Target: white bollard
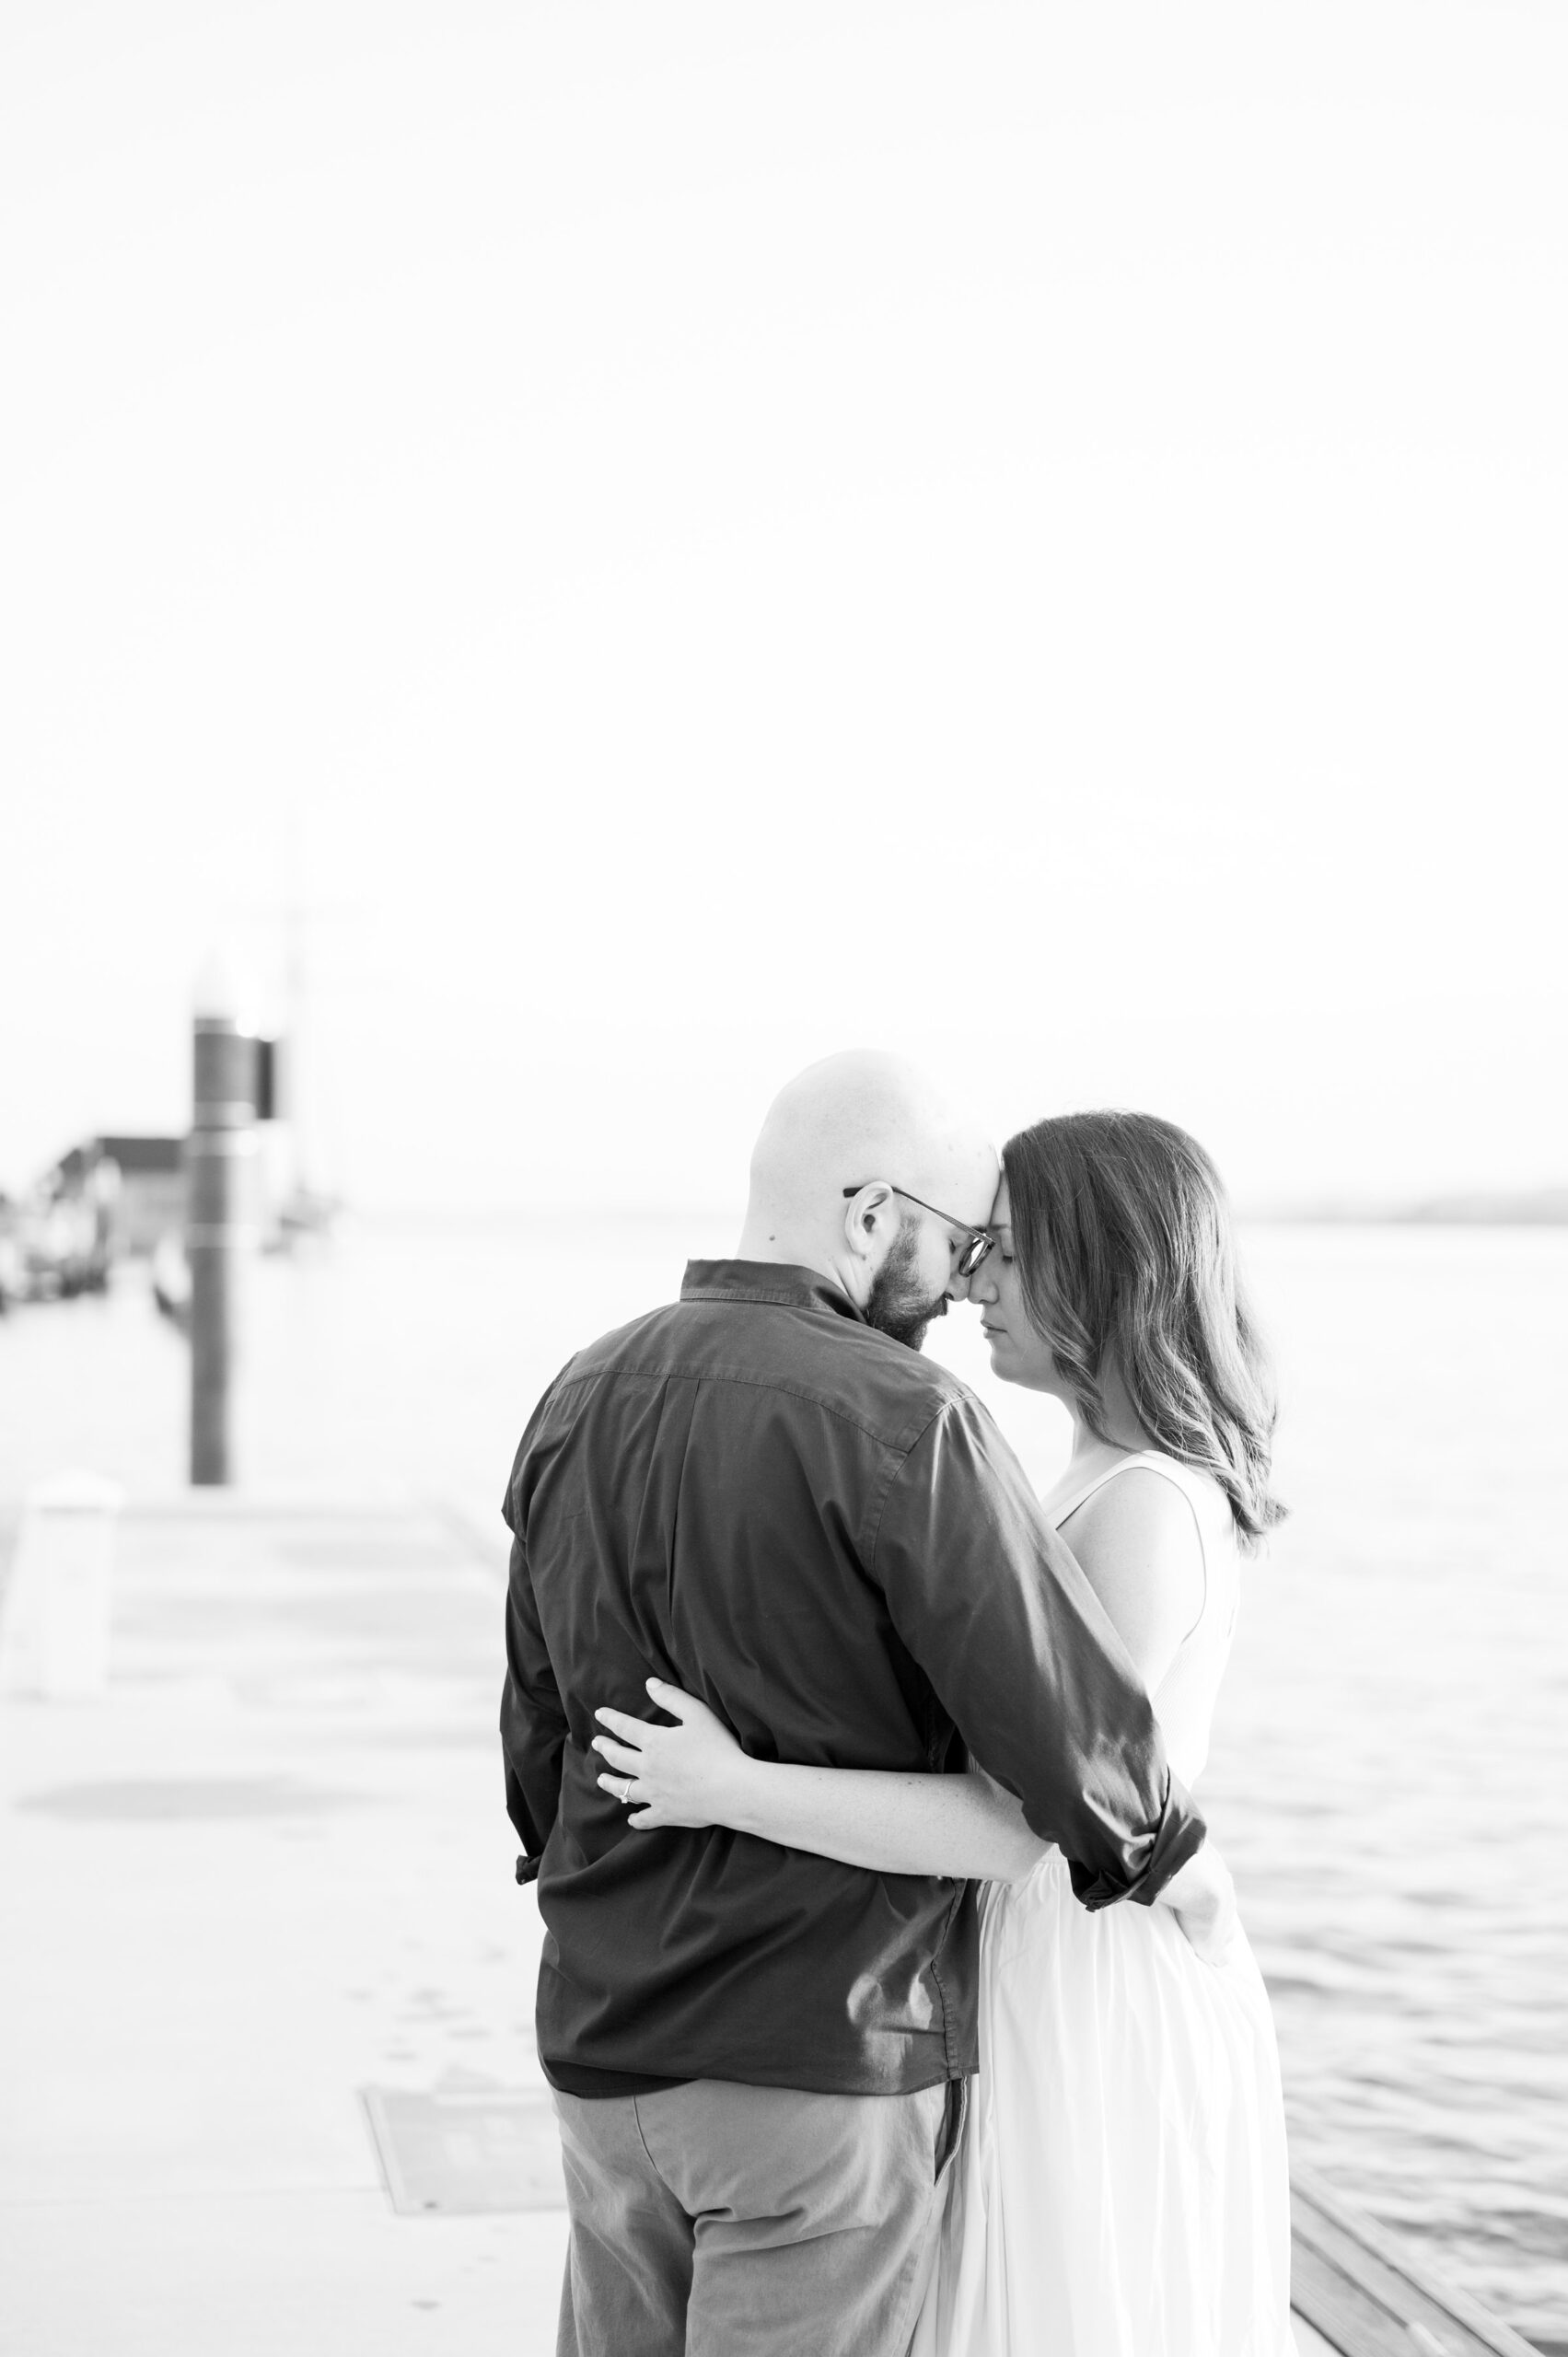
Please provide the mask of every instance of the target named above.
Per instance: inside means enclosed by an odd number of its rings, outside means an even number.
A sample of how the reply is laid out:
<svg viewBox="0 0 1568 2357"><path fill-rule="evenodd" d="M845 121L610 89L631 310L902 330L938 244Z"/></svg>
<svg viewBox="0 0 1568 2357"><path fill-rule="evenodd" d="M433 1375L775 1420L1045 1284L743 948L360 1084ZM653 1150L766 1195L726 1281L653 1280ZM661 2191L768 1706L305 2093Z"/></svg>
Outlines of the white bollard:
<svg viewBox="0 0 1568 2357"><path fill-rule="evenodd" d="M96 1474L78 1472L61 1475L35 1487L26 1500L0 1627L0 1691L63 1700L100 1696L108 1686L115 1523L124 1495L118 1484Z"/></svg>

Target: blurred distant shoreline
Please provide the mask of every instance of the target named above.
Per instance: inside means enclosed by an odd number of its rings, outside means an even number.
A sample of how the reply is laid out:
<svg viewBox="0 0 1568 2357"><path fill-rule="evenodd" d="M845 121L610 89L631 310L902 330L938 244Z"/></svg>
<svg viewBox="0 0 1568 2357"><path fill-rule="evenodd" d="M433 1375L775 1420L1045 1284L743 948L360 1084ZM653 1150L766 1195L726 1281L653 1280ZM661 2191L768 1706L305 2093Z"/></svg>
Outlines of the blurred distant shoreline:
<svg viewBox="0 0 1568 2357"><path fill-rule="evenodd" d="M1414 1202L1394 1202L1352 1199L1332 1199L1305 1202L1242 1206L1241 1216L1249 1222L1273 1225L1361 1225L1568 1226L1568 1187L1515 1191L1479 1190L1441 1195Z"/></svg>
<svg viewBox="0 0 1568 2357"><path fill-rule="evenodd" d="M1304 1200L1242 1200L1237 1208L1243 1224L1284 1226L1405 1226L1568 1227L1568 1186L1516 1190L1470 1190L1412 1200L1338 1196ZM565 1223L579 1226L656 1231L701 1229L717 1252L730 1248L721 1240L738 1231L744 1213L741 1205L579 1202L574 1205L556 1204L475 1207L401 1205L349 1206L350 1223L372 1228L505 1230Z"/></svg>

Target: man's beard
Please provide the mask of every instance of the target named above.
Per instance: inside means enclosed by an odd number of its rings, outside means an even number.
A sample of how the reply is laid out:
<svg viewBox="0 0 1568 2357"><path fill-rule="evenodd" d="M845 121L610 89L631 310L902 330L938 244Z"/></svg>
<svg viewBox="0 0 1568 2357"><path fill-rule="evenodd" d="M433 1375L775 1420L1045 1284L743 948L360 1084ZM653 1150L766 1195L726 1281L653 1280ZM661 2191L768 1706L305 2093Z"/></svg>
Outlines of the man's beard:
<svg viewBox="0 0 1568 2357"><path fill-rule="evenodd" d="M920 1351L932 1319L947 1314L946 1293L933 1300L923 1295L914 1272L918 1251L917 1231L911 1223L902 1224L883 1266L873 1280L865 1309L867 1322L911 1349Z"/></svg>

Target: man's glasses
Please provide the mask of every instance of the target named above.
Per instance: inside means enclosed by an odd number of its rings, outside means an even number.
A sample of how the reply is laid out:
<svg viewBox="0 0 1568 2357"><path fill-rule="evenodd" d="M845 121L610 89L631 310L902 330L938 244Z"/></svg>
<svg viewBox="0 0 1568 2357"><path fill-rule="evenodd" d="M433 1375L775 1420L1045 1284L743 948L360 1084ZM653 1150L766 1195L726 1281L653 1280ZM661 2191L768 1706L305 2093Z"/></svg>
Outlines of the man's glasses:
<svg viewBox="0 0 1568 2357"><path fill-rule="evenodd" d="M968 1238L957 1259L955 1272L959 1278L968 1279L977 1271L996 1242L994 1236L942 1212L936 1207L889 1183L891 1192L935 1215ZM863 1187L873 1182L862 1182L842 1189L843 1198L848 1201L861 1191Z"/></svg>

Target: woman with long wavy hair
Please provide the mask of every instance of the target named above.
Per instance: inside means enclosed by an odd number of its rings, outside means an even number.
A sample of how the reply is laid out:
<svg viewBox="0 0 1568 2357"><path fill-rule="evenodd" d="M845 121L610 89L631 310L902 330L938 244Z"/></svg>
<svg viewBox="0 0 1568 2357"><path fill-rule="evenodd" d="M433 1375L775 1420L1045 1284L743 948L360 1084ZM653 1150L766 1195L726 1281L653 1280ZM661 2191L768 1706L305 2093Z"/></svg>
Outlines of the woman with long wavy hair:
<svg viewBox="0 0 1568 2357"><path fill-rule="evenodd" d="M980 2080L914 2347L915 2357L1275 2357L1290 2351L1288 2182L1277 2058L1266 1993L1244 1937L1220 1967L1200 1960L1166 1908L1119 1907L1089 1914L1074 1899L1066 1860L1030 1833L1016 1800L975 1769L957 1778L818 1769L749 1759L703 1704L665 1685L655 1699L679 1724L659 1729L609 1713L603 1747L634 1742L641 1825L716 1823L889 1873L933 1873L982 1879ZM993 1225L996 1248L970 1281L998 1376L1063 1402L1074 1437L1067 1470L1044 1501L1150 1689L1174 1772L1190 1787L1202 1772L1240 1597L1243 1567L1283 1513L1268 1487L1275 1407L1269 1368L1240 1290L1230 1209L1209 1156L1179 1128L1149 1115L1103 1111L1045 1120L1007 1142Z"/></svg>

